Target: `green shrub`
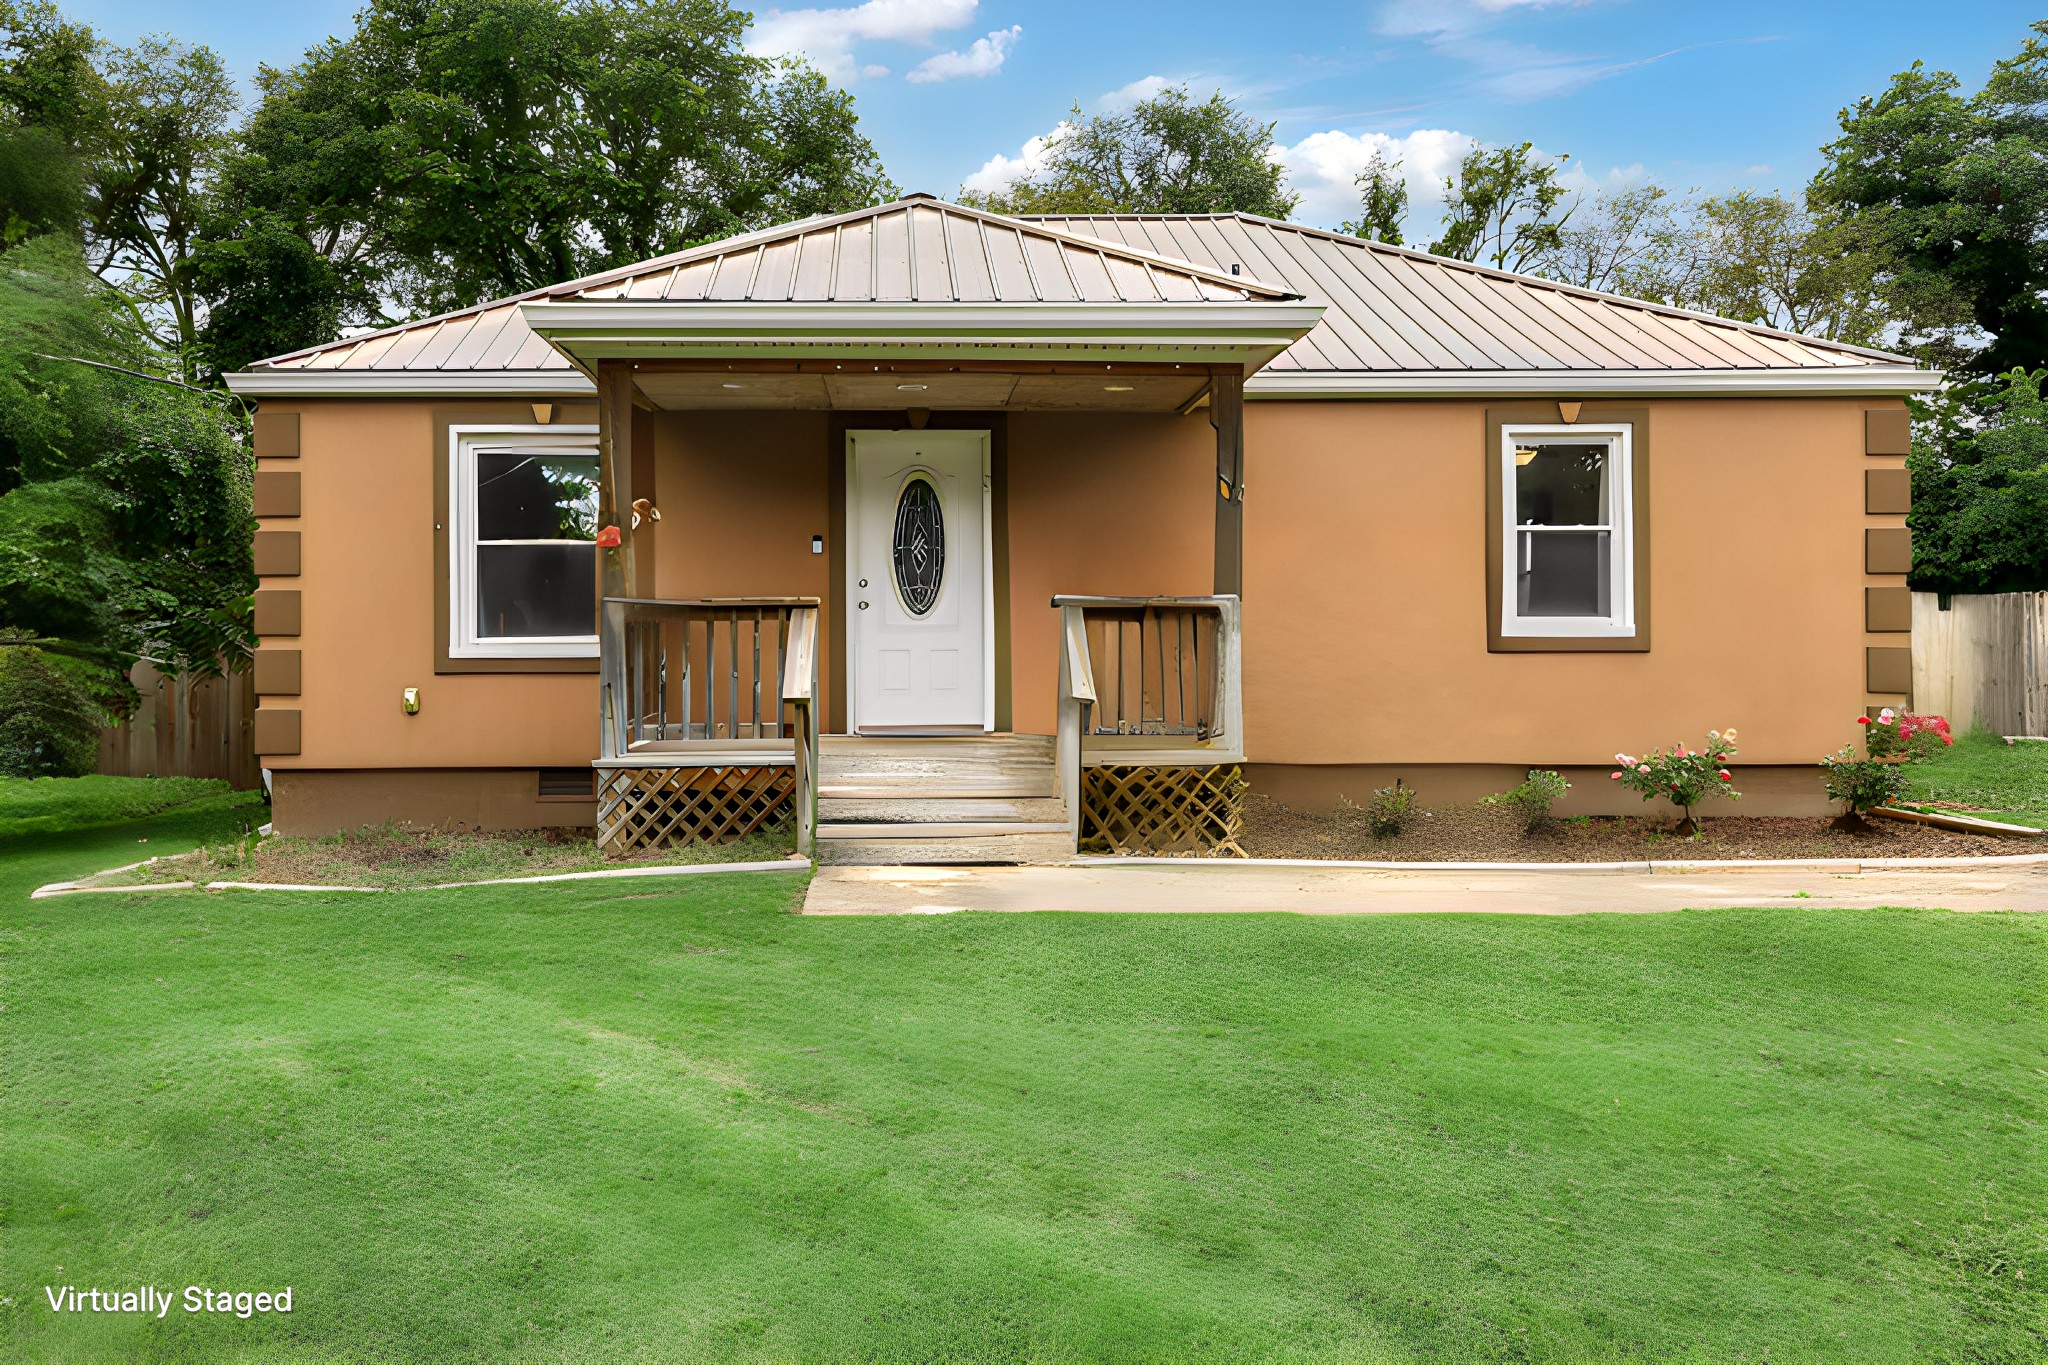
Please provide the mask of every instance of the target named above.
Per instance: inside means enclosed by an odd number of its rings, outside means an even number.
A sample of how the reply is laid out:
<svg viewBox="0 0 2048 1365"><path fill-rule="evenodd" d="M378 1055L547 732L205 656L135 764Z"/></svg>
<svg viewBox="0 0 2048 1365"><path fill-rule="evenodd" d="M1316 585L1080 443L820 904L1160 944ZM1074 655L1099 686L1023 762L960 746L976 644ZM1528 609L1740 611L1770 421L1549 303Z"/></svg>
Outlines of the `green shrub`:
<svg viewBox="0 0 2048 1365"><path fill-rule="evenodd" d="M1669 751L1656 750L1639 757L1621 753L1614 755L1620 767L1609 776L1648 800L1663 798L1681 810L1680 832L1696 834L1701 830L1694 808L1707 800L1722 797L1739 800L1740 793L1732 788L1732 774L1724 765L1735 756L1735 729L1709 731L1707 746L1695 751L1680 743Z"/></svg>
<svg viewBox="0 0 2048 1365"><path fill-rule="evenodd" d="M1904 796L1910 784L1903 757L1857 758L1852 746L1846 746L1822 760L1828 799L1844 804L1843 824L1858 824L1864 812L1890 804Z"/></svg>
<svg viewBox="0 0 2048 1365"><path fill-rule="evenodd" d="M1506 806L1513 810L1520 820L1525 834L1535 832L1548 820L1552 806L1571 786L1559 773L1549 770L1530 770L1525 781L1505 792L1486 798L1489 803Z"/></svg>
<svg viewBox="0 0 2048 1365"><path fill-rule="evenodd" d="M1374 789L1366 808L1366 817L1369 831L1375 838L1390 838L1399 835L1413 812L1416 794L1414 789L1407 788L1399 778L1391 786Z"/></svg>
<svg viewBox="0 0 2048 1365"><path fill-rule="evenodd" d="M102 714L84 692L31 645L0 646L0 774L19 777L72 777L90 773L96 765Z"/></svg>

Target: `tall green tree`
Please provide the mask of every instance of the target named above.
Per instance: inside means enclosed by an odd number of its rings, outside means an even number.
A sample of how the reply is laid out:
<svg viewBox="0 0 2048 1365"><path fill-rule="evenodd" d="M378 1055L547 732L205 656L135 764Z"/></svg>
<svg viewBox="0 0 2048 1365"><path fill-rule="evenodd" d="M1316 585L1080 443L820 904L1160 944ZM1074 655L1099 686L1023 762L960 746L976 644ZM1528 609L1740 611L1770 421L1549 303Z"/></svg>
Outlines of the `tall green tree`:
<svg viewBox="0 0 2048 1365"><path fill-rule="evenodd" d="M45 0L0 0L0 125L21 130L0 153L0 178L25 141L53 140L68 150L77 172L50 184L81 186L82 200L75 215L94 274L117 290L107 297L122 302L186 381L198 373L197 341L205 310L196 286L194 250L221 160L230 143L238 103L233 84L218 56L207 48L151 36L128 48L107 45L88 27L70 20Z"/></svg>
<svg viewBox="0 0 2048 1365"><path fill-rule="evenodd" d="M1084 116L1078 105L1046 144L1043 168L995 193L960 192L960 201L1007 213L1162 213L1191 214L1242 212L1286 219L1300 199L1285 189L1285 168L1272 157L1274 123L1261 123L1219 91L1199 103L1182 87L1170 87L1124 111Z"/></svg>
<svg viewBox="0 0 2048 1365"><path fill-rule="evenodd" d="M1661 302L1672 302L1689 295L1693 279L1703 264L1700 236L1687 205L1665 187L1646 181L1601 191L1576 207L1570 222L1560 228L1556 247L1542 252L1530 265L1535 274L1585 288Z"/></svg>
<svg viewBox="0 0 2048 1365"><path fill-rule="evenodd" d="M1914 494L1908 520L1913 532L1914 562L1909 582L1918 590L1954 593L1992 593L2048 590L2048 404L2041 391L2048 374L2014 371L2005 375L1968 380L1914 403L1916 420L1910 467Z"/></svg>
<svg viewBox="0 0 2048 1365"><path fill-rule="evenodd" d="M238 410L229 396L146 377L168 362L86 267L77 239L51 231L0 254L0 639L38 639L108 707L119 712L134 701L124 671L138 656L201 673L234 666L247 655L252 590L250 489L253 467Z"/></svg>
<svg viewBox="0 0 2048 1365"><path fill-rule="evenodd" d="M1445 181L1446 201L1440 235L1428 248L1432 253L1468 261L1482 261L1501 269L1523 271L1560 248L1562 231L1573 210L1567 205L1559 212L1567 192L1557 179L1567 156L1546 157L1536 154L1530 142L1510 146L1475 146L1464 156L1456 173Z"/></svg>
<svg viewBox="0 0 2048 1365"><path fill-rule="evenodd" d="M437 311L546 285L784 219L859 207L895 193L858 124L850 98L802 63L761 59L744 50L748 16L721 0L374 0L350 36L315 47L291 70L261 73L262 97L223 173L218 212L207 228L201 270L213 308L206 344L217 369L329 338L342 324Z"/></svg>
<svg viewBox="0 0 2048 1365"><path fill-rule="evenodd" d="M2036 22L2016 55L1997 64L1982 91L1968 95L1953 74L1916 64L1896 76L1885 91L1841 112L1841 137L1823 149L1827 161L1810 189L1814 205L1878 261L1883 303L1904 327L1904 342L1932 362L1985 375L2048 366L2048 110L2048 20Z"/></svg>
<svg viewBox="0 0 2048 1365"><path fill-rule="evenodd" d="M101 66L103 103L96 136L83 147L87 187L87 256L95 272L135 305L137 319L163 351L175 357L179 376L188 381L199 375L199 336L205 309L196 287L195 253L212 186L231 143L239 100L225 66L210 48L149 36L132 47L106 49Z"/></svg>
<svg viewBox="0 0 2048 1365"><path fill-rule="evenodd" d="M1390 162L1376 150L1354 180L1362 199L1359 218L1341 224L1339 230L1344 233L1398 246L1403 244L1403 228L1410 205L1410 196L1400 160Z"/></svg>
<svg viewBox="0 0 2048 1365"><path fill-rule="evenodd" d="M1877 277L1877 265L1853 234L1832 223L1817 220L1795 201L1781 194L1741 190L1702 199L1693 208L1695 266L1672 295L1672 301L1697 310L1830 340L1867 345L1878 340L1887 320Z"/></svg>

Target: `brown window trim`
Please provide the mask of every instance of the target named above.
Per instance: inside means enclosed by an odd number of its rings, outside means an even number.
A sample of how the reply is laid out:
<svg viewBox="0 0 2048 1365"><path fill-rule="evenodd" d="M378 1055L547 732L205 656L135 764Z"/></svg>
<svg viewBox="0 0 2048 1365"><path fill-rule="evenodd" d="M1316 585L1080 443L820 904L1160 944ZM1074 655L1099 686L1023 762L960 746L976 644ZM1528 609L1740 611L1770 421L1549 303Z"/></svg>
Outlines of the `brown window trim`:
<svg viewBox="0 0 2048 1365"><path fill-rule="evenodd" d="M1650 649L1650 554L1648 409L1583 403L1574 424L1630 426L1631 430L1631 527L1635 605L1635 633L1631 636L1597 637L1509 637L1502 635L1502 579L1503 487L1499 473L1501 433L1507 425L1559 425L1562 420L1557 402L1492 406L1485 410L1482 458L1486 503L1485 580L1488 650L1495 653L1646 652Z"/></svg>
<svg viewBox="0 0 2048 1365"><path fill-rule="evenodd" d="M435 565L435 673L440 674L596 674L601 663L597 657L549 658L452 658L449 651L451 605L449 526L450 427L457 425L482 425L535 426L533 407L528 403L432 410L431 415L434 444L434 484L432 504ZM572 425L585 422L581 412L569 416L557 408L554 425Z"/></svg>

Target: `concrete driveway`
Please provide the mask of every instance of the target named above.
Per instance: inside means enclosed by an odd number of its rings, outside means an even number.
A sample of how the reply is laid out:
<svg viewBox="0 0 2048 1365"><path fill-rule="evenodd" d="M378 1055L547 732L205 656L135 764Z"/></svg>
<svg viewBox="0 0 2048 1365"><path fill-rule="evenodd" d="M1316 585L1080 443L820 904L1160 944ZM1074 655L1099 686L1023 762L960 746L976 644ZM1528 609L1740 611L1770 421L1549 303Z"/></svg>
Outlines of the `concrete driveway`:
<svg viewBox="0 0 2048 1365"><path fill-rule="evenodd" d="M1396 913L1644 913L1719 906L1921 907L1965 911L2048 911L2048 862L2031 860L1956 867L1863 870L1812 865L1771 867L1730 864L1706 868L1612 871L1559 868L1500 870L1382 869L1222 861L1186 862L1125 860L1061 866L991 867L820 867L806 895L805 914L929 914L971 909L989 911Z"/></svg>

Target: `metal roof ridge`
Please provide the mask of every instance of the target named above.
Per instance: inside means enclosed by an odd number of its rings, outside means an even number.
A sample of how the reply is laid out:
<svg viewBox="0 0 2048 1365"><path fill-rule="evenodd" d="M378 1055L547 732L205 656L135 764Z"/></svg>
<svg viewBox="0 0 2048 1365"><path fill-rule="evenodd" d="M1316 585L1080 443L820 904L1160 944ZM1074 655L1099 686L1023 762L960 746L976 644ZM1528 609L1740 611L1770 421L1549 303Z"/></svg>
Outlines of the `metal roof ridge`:
<svg viewBox="0 0 2048 1365"><path fill-rule="evenodd" d="M1158 264L1230 288L1267 292L1280 301L1301 297L1297 290L1249 276L1235 276L1180 258L1061 229L1026 215L1003 215L927 195L919 194L834 215L816 216L705 243L533 292L551 297L639 276L662 266L683 264L749 246L765 245L764 239L796 237L897 211L922 207L1016 229L1021 228L1058 243L1099 252L1104 248L1134 260ZM521 296L515 301L526 301L534 295Z"/></svg>

